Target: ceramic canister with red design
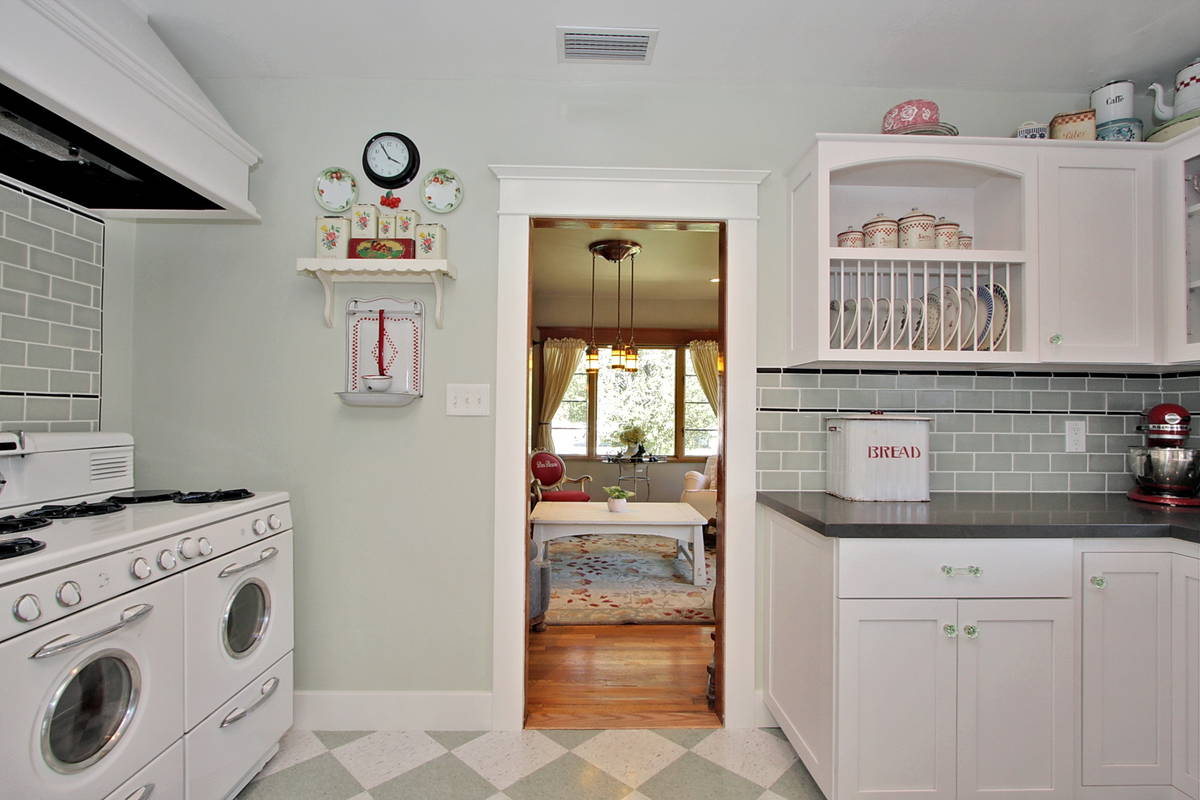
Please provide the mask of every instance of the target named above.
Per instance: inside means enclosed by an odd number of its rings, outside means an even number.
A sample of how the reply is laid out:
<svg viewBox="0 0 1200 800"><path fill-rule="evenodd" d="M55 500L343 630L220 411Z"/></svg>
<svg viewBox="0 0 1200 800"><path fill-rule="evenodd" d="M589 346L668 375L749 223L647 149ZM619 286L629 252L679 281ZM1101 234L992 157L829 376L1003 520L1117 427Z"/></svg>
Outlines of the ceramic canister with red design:
<svg viewBox="0 0 1200 800"><path fill-rule="evenodd" d="M914 208L908 213L899 219L899 247L904 248L927 249L934 248L935 233L934 228L935 219L933 215Z"/></svg>

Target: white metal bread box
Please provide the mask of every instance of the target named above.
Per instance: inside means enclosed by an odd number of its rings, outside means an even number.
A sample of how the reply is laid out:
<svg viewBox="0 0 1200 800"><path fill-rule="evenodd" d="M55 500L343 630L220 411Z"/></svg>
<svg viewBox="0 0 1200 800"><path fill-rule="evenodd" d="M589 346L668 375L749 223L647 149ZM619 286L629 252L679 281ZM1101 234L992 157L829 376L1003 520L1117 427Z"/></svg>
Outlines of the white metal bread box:
<svg viewBox="0 0 1200 800"><path fill-rule="evenodd" d="M929 501L929 417L874 414L847 414L829 417L826 426L828 431L827 492L846 499L865 501Z"/></svg>

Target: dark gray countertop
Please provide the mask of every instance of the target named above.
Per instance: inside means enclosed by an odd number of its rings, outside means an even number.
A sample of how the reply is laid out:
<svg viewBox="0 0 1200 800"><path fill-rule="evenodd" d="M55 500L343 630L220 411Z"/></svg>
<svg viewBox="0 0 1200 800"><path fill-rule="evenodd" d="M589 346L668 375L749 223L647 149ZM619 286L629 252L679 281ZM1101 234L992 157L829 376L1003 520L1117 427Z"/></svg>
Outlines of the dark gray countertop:
<svg viewBox="0 0 1200 800"><path fill-rule="evenodd" d="M934 493L930 502L854 502L816 491L801 492L758 491L758 502L826 536L844 538L1021 538L1172 537L1200 544L1200 508L1181 508L1153 506L1128 500L1124 494L1010 493Z"/></svg>

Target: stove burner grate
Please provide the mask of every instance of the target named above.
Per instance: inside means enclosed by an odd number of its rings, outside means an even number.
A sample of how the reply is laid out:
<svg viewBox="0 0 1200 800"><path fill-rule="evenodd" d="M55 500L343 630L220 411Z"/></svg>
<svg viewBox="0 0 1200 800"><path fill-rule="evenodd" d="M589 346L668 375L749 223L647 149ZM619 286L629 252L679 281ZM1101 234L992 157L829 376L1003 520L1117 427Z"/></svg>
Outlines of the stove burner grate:
<svg viewBox="0 0 1200 800"><path fill-rule="evenodd" d="M51 524L50 519L43 519L27 517L17 517L11 515L0 518L0 535L7 534L18 533L45 527Z"/></svg>
<svg viewBox="0 0 1200 800"><path fill-rule="evenodd" d="M244 488L240 489L220 490L205 492L186 492L175 498L174 502L178 503L189 504L228 502L249 498L255 495L248 490Z"/></svg>
<svg viewBox="0 0 1200 800"><path fill-rule="evenodd" d="M108 498L109 502L114 502L123 505L129 505L173 501L183 493L178 490L137 490L114 495Z"/></svg>
<svg viewBox="0 0 1200 800"><path fill-rule="evenodd" d="M99 501L90 503L80 503L72 505L62 505L50 504L26 513L26 516L50 520L59 519L67 519L96 516L114 513L124 510L124 506L119 503L111 501Z"/></svg>
<svg viewBox="0 0 1200 800"><path fill-rule="evenodd" d="M19 556L39 551L45 548L45 542L26 537L18 538L0 541L0 559L5 559Z"/></svg>

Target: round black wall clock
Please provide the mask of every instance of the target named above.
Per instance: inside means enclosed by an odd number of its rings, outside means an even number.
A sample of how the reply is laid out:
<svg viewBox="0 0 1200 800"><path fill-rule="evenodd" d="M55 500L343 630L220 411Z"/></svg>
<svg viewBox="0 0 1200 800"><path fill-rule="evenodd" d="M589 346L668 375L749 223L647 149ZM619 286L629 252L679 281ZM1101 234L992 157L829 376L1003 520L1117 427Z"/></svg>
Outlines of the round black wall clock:
<svg viewBox="0 0 1200 800"><path fill-rule="evenodd" d="M403 134L392 132L381 132L372 137L365 145L362 158L362 165L369 180L380 187L391 189L402 187L410 183L417 175L420 165L419 151L413 141Z"/></svg>

